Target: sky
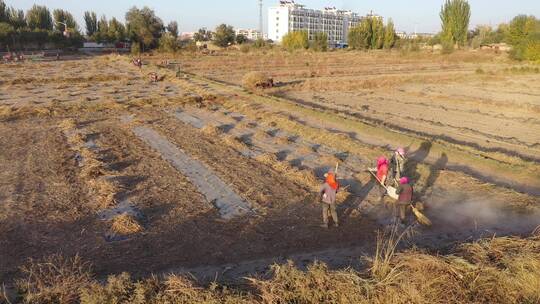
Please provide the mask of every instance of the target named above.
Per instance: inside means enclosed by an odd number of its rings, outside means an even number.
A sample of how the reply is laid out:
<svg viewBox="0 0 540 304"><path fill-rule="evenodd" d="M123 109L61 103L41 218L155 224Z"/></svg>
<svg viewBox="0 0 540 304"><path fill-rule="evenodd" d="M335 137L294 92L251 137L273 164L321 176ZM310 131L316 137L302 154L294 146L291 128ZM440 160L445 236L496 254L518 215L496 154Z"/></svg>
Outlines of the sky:
<svg viewBox="0 0 540 304"><path fill-rule="evenodd" d="M194 0L190 1L182 0L99 0L85 1L75 0L71 1L51 0L3 0L7 5L26 10L34 4L45 5L50 9L61 8L66 9L74 15L80 26L84 29L83 15L84 11L91 10L96 12L98 16L105 15L109 18L114 17L124 21L125 12L132 6L147 6L155 10L156 14L166 23L173 20L178 22L180 32L191 32L203 27L214 29L216 25L223 23L232 25L236 28L258 28L258 0ZM350 10L363 15L371 11L384 17L393 19L397 30L409 32L419 32L434 33L440 30L439 13L443 0L297 0L296 2L305 5L309 8L320 9L327 6ZM491 25L495 26L503 22L507 22L517 15L522 14L534 15L540 18L540 0L469 0L472 12L471 21L471 28L481 24ZM264 22L266 29L266 17L268 8L278 4L279 0L264 0Z"/></svg>

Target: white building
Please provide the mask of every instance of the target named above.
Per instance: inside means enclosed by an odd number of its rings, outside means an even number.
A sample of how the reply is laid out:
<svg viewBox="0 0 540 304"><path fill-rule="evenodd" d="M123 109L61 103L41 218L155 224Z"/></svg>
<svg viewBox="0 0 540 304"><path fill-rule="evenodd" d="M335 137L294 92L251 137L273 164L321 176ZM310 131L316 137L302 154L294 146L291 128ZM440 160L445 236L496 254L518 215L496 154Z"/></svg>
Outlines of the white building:
<svg viewBox="0 0 540 304"><path fill-rule="evenodd" d="M264 38L259 30L251 29L236 29L236 35L242 35L246 37L250 40L256 40L262 38Z"/></svg>
<svg viewBox="0 0 540 304"><path fill-rule="evenodd" d="M281 41L284 35L290 32L297 31L308 31L309 39L313 40L315 32L323 32L327 34L329 44L334 45L347 44L347 36L350 28L355 26L361 21L362 17L357 14L350 11L338 10L334 7L332 8L328 7L321 10L308 9L303 5L295 3L293 0L282 0L278 6L269 8L268 21L268 38L277 42Z"/></svg>

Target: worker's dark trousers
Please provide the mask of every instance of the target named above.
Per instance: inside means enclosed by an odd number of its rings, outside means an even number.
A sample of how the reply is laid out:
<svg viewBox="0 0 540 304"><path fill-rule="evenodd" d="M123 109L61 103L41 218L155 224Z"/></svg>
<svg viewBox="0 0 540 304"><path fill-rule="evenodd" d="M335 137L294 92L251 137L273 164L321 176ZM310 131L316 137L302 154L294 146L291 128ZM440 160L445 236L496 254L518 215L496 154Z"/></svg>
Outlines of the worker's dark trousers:
<svg viewBox="0 0 540 304"><path fill-rule="evenodd" d="M331 215L334 222L334 224L338 224L338 218L336 208L336 204L328 204L323 202L322 204L323 208L322 207L323 223L327 225L328 225L329 220L329 216Z"/></svg>
<svg viewBox="0 0 540 304"><path fill-rule="evenodd" d="M398 201L395 205L394 213L396 217L399 217L401 221L405 220L406 216L406 212L407 204L400 204Z"/></svg>

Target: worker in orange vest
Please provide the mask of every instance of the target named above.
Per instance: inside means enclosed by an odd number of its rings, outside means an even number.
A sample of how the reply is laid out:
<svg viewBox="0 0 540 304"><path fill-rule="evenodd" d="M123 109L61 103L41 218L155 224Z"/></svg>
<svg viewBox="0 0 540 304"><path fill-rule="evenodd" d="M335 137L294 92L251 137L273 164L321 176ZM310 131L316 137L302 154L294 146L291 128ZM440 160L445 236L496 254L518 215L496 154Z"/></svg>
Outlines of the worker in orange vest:
<svg viewBox="0 0 540 304"><path fill-rule="evenodd" d="M335 227L339 227L339 223L336 208L336 196L340 186L335 173L331 171L325 174L325 183L321 187L319 194L322 202L323 223L320 227L328 228L329 218L329 212L331 216Z"/></svg>

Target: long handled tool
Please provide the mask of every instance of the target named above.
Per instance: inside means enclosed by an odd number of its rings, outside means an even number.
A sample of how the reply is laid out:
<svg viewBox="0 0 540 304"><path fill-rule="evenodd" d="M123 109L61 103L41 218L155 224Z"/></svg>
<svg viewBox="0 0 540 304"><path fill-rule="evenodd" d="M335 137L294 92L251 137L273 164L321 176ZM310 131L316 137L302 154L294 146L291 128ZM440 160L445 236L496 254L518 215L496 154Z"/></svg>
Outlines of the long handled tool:
<svg viewBox="0 0 540 304"><path fill-rule="evenodd" d="M427 226L431 226L432 224L428 217L427 217L414 206L414 205L410 204L410 208L411 207L414 214L420 224ZM368 172L370 172L380 185L385 188L389 196L397 200L399 197L396 192L397 189L393 188L395 187L388 186L388 187L383 184L377 177L374 171L368 169Z"/></svg>

